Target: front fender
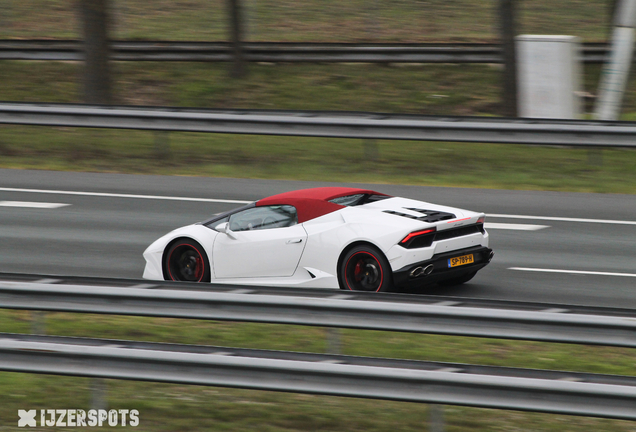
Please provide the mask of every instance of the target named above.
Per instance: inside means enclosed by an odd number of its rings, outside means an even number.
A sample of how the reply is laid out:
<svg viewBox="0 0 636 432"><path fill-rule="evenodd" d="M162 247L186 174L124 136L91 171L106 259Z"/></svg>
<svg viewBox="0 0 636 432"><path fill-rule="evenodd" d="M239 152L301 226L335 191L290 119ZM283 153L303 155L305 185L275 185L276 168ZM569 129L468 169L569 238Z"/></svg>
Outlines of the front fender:
<svg viewBox="0 0 636 432"><path fill-rule="evenodd" d="M210 269L211 274L214 275L212 254L213 250L214 239L219 233L200 224L192 224L172 231L156 240L151 245L147 247L143 254L146 264L143 275L143 279L160 280L164 280L163 269L163 255L170 244L175 240L181 238L188 238L197 241L203 248L209 259L211 268Z"/></svg>

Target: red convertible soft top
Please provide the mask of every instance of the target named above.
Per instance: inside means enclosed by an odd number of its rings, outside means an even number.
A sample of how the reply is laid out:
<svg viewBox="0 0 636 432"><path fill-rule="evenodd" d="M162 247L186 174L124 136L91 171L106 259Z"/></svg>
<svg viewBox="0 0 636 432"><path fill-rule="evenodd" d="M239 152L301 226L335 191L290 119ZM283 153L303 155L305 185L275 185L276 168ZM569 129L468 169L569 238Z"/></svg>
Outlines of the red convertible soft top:
<svg viewBox="0 0 636 432"><path fill-rule="evenodd" d="M256 202L256 206L283 205L291 205L296 208L298 216L298 222L302 223L307 221L338 210L345 206L329 202L329 200L345 196L359 194L386 195L381 193L370 190L344 187L322 187L320 188L315 188L292 191L283 193L262 199Z"/></svg>

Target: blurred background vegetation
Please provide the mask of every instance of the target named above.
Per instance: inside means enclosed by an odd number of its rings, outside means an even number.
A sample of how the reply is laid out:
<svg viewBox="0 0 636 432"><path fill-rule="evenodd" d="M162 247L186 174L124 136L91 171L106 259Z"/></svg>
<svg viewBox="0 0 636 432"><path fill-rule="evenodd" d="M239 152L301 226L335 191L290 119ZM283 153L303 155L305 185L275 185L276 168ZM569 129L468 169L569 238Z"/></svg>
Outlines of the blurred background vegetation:
<svg viewBox="0 0 636 432"><path fill-rule="evenodd" d="M148 132L5 126L0 128L0 163L1 167L263 178L379 182L448 186L634 193L636 153L630 150L604 149L602 159L591 159L586 149L498 145L348 140L202 134L159 134ZM110 62L111 103L125 105L221 108L361 111L441 115L496 116L506 114L502 104L502 64L250 64L245 78L231 78L229 63L159 62ZM244 0L245 41L388 42L495 42L499 41L498 0L305 1ZM108 1L111 39L229 41L228 2L221 0L158 1L116 0ZM587 42L605 40L609 32L612 0L584 1L529 0L517 3L517 33L577 35ZM84 101L81 62L0 61L3 83L0 87L0 100L11 101L78 103ZM4 0L0 38L82 38L78 1L74 0ZM600 64L584 66L587 113L591 111L600 75ZM622 120L636 119L636 94L633 79L625 96Z"/></svg>
<svg viewBox="0 0 636 432"><path fill-rule="evenodd" d="M353 140L234 135L170 133L15 126L0 126L0 167L156 174L373 182L474 187L635 193L636 156L632 150L604 150L602 164L589 160L586 149L508 145ZM362 64L251 64L245 78L231 78L228 63L111 62L113 103L129 105L262 109L338 110L448 115L501 116L501 65L449 64L384 65ZM109 403L116 408L138 408L141 412L140 430L378 431L397 430L427 430L428 407L417 404L111 380L109 384ZM497 0L244 0L245 41L340 42L499 42ZM344 354L462 362L634 375L632 350L346 330L341 334ZM282 326L64 314L47 314L47 328L52 334L325 352L325 329ZM111 39L213 41L229 41L228 4L222 0L112 0L110 35ZM603 41L608 37L612 0L526 0L518 2L517 34L563 34L579 36L586 42ZM82 103L82 63L74 62L0 61L0 101ZM16 409L80 407L89 405L89 379L0 373L0 430L13 429ZM1 0L0 5L0 39L80 39L82 35L77 0ZM450 407L446 409L446 431L634 431L633 423L597 419ZM0 331L29 333L31 314L21 311L0 311ZM598 83L600 65L585 65L584 90L594 96ZM636 120L636 98L632 79L625 100L622 119ZM169 151L158 147L157 142L169 142Z"/></svg>
<svg viewBox="0 0 636 432"><path fill-rule="evenodd" d="M498 0L303 0L245 0L243 4L247 29L244 40L251 41L372 42L497 42L499 38L497 12ZM222 0L111 0L112 25L111 36L115 39L213 41L228 40L227 2ZM560 34L575 35L588 42L602 41L607 38L613 0L525 0L517 2L518 14L518 34ZM0 38L80 38L81 34L77 11L77 0L3 0L3 24L0 28Z"/></svg>

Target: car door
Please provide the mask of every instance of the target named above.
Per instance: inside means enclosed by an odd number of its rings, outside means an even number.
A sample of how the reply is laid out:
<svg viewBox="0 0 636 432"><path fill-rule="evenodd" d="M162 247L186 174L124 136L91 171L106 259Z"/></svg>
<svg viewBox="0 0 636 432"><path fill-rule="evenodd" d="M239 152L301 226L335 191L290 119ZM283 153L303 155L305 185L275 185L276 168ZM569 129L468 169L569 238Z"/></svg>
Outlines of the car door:
<svg viewBox="0 0 636 432"><path fill-rule="evenodd" d="M252 207L229 216L227 231L221 232L216 236L213 249L213 269L216 278L288 277L293 275L303 252L307 238L307 234L302 225L298 224L296 209L292 206L286 205Z"/></svg>

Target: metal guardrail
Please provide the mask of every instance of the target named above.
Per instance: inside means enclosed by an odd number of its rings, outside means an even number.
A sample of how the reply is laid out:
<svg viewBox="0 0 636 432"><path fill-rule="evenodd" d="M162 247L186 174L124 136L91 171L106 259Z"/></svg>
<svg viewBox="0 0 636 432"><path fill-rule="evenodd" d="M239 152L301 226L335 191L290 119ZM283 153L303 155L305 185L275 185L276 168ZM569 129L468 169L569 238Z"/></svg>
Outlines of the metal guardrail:
<svg viewBox="0 0 636 432"><path fill-rule="evenodd" d="M457 43L432 44L428 43L390 44L309 43L259 42L249 42L244 45L245 60L253 62L337 62L394 63L502 63L501 48L499 44ZM233 59L231 45L225 42L134 41L116 40L111 42L111 59L119 61L172 61L225 62ZM83 60L82 42L77 40L0 40L0 60L45 60L78 61ZM587 43L583 45L582 54L584 63L602 63L608 51L607 45L603 43Z"/></svg>
<svg viewBox="0 0 636 432"><path fill-rule="evenodd" d="M6 371L138 380L342 396L473 406L477 407L534 411L539 412L636 420L636 377L548 371L373 358L240 349L233 348L42 336L0 334L0 370Z"/></svg>
<svg viewBox="0 0 636 432"><path fill-rule="evenodd" d="M161 107L154 108L25 103L0 103L0 124L11 124L151 130L295 136L309 136L372 139L471 142L535 144L591 147L636 147L636 122L619 122L473 117L444 117L373 113L259 110L214 110Z"/></svg>
<svg viewBox="0 0 636 432"><path fill-rule="evenodd" d="M159 285L147 284L142 281L130 281L131 289L119 286L51 283L52 279L42 282L6 281L0 281L0 308L163 317L195 319L241 321L439 334L568 343L590 344L636 348L636 310L591 308L574 311L563 305L514 303L495 301L477 306L479 300L464 299L446 300L431 296L396 295L392 294L381 296L374 293L349 293L336 290L297 289L269 292L268 288L249 287L204 285L205 291L191 291L172 289L180 284L171 283Z"/></svg>

